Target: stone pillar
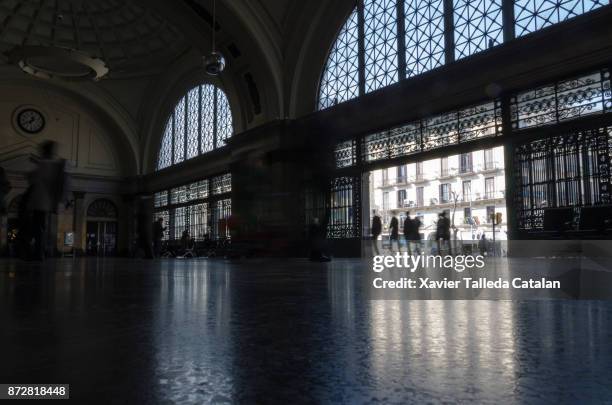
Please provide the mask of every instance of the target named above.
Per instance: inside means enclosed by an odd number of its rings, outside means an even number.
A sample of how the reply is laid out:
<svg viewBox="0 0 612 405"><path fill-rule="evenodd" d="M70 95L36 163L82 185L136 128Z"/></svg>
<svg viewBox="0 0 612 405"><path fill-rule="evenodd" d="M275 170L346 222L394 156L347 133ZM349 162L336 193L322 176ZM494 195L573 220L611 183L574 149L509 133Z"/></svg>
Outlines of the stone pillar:
<svg viewBox="0 0 612 405"><path fill-rule="evenodd" d="M0 213L0 255L3 255L8 254L7 236L8 228L8 216L4 214Z"/></svg>

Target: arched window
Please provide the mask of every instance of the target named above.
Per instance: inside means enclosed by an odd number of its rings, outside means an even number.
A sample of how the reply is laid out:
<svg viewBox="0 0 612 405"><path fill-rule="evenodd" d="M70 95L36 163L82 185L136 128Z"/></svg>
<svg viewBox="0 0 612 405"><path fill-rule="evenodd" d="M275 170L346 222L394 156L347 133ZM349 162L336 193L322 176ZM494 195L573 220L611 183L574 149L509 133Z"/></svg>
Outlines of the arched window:
<svg viewBox="0 0 612 405"><path fill-rule="evenodd" d="M87 217L106 218L118 218L118 213L117 208L113 202L107 199L97 199L88 206L87 213Z"/></svg>
<svg viewBox="0 0 612 405"><path fill-rule="evenodd" d="M222 90L212 84L203 84L190 90L180 99L166 123L158 157L157 170L162 169L216 149L225 145L225 141L232 136L233 132L232 114L227 97Z"/></svg>
<svg viewBox="0 0 612 405"><path fill-rule="evenodd" d="M324 109L397 82L486 50L516 37L520 37L546 27L609 4L610 0L494 0L481 1L465 0L357 0L357 5L341 28L328 56L322 76L319 90L318 109ZM511 27L504 29L504 21L512 21ZM453 27L449 31L444 27ZM510 15L503 15L507 11Z"/></svg>

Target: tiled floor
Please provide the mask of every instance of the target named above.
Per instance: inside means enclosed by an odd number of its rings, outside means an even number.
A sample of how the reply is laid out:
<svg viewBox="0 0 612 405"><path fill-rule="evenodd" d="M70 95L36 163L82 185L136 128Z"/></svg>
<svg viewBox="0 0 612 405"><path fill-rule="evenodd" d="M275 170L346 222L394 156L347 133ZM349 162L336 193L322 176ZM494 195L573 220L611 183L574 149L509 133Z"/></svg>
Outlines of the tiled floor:
<svg viewBox="0 0 612 405"><path fill-rule="evenodd" d="M475 403L612 403L612 301L374 301L365 298L359 261L337 260L328 264L313 264L302 260L282 261L165 260L153 262L116 259L104 260L49 261L43 265L0 261L0 383L70 383L72 398L83 404L226 403L353 403Z"/></svg>

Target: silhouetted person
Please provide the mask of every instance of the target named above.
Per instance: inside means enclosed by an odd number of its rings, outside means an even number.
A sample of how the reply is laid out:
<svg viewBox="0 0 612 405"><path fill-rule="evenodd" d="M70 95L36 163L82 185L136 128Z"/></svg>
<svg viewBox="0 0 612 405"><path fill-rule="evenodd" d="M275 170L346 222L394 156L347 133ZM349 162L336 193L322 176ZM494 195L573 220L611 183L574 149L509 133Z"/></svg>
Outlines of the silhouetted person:
<svg viewBox="0 0 612 405"><path fill-rule="evenodd" d="M484 231L483 233L479 241L478 240L478 245L479 251L482 256L486 255L488 247L487 245L487 241Z"/></svg>
<svg viewBox="0 0 612 405"><path fill-rule="evenodd" d="M441 254L441 240L442 243L446 242L450 253L452 256L452 250L450 242L450 220L446 217L446 213L442 211L439 216L437 223L436 235L436 239L438 247L438 254Z"/></svg>
<svg viewBox="0 0 612 405"><path fill-rule="evenodd" d="M188 249L190 248L190 244L191 238L188 230L186 228L182 233L180 243L181 241L181 248L183 251L184 252ZM156 254L157 256L157 251Z"/></svg>
<svg viewBox="0 0 612 405"><path fill-rule="evenodd" d="M418 217L414 217L411 221L408 236L408 240L407 242L409 246L413 246L416 254L420 254L421 251L420 246L421 237L420 236L420 228L422 224Z"/></svg>
<svg viewBox="0 0 612 405"><path fill-rule="evenodd" d="M377 215L375 211L373 211L373 216L371 230L372 236L373 250L375 255L380 255L380 251L378 247L378 238L382 231L382 224L381 217Z"/></svg>
<svg viewBox="0 0 612 405"><path fill-rule="evenodd" d="M163 218L159 217L152 225L153 251L155 257L160 257L161 251L161 246L164 233L166 229L163 225ZM185 230L181 238L181 244L184 238L189 238L189 232Z"/></svg>
<svg viewBox="0 0 612 405"><path fill-rule="evenodd" d="M413 221L410 217L410 213L408 212L407 211L403 224L403 233L407 248L407 252L411 255L410 237L412 230L413 225Z"/></svg>
<svg viewBox="0 0 612 405"><path fill-rule="evenodd" d="M390 229L390 251L393 252L393 243L395 242L399 251L400 250L399 243L399 222L396 216L392 216L389 227Z"/></svg>
<svg viewBox="0 0 612 405"><path fill-rule="evenodd" d="M319 218L315 217L309 228L310 260L320 262L328 262L332 260L326 255L325 250L325 227L320 223Z"/></svg>
<svg viewBox="0 0 612 405"><path fill-rule="evenodd" d="M65 160L55 158L56 143L52 141L45 141L39 147L39 151L40 157L35 160L36 168L30 175L30 183L27 195L26 209L30 224L30 231L29 235L34 241L34 250L30 251L29 258L37 260L43 260L45 256L46 226L50 214L58 211L57 207L60 201L64 191L64 176Z"/></svg>

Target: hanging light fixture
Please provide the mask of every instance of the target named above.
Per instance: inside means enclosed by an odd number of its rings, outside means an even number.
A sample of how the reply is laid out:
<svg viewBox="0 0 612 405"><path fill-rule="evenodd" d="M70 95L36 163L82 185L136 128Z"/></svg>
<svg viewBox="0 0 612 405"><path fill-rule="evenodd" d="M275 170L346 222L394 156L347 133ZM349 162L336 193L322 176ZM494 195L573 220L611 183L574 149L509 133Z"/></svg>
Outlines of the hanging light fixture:
<svg viewBox="0 0 612 405"><path fill-rule="evenodd" d="M213 13L212 36L212 49L211 53L203 58L204 66L207 73L211 76L217 76L224 70L225 66L225 59L221 53L215 50L215 42L216 20L216 0L213 0Z"/></svg>

